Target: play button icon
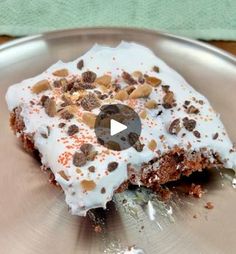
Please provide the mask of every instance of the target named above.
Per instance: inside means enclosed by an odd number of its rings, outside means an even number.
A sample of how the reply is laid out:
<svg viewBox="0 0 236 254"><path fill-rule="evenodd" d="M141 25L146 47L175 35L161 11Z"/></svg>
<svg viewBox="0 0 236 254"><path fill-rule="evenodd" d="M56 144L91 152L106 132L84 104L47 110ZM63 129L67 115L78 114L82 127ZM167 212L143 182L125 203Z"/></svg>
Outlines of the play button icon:
<svg viewBox="0 0 236 254"><path fill-rule="evenodd" d="M110 135L113 136L121 132L126 129L127 129L127 126L113 119L111 119L110 122Z"/></svg>
<svg viewBox="0 0 236 254"><path fill-rule="evenodd" d="M95 131L98 142L109 149L119 151L127 149L139 142L139 138L141 131L141 122L139 117L137 113L131 108L123 104L107 104L109 105L104 105L100 108L100 112L96 119L95 126Z"/></svg>

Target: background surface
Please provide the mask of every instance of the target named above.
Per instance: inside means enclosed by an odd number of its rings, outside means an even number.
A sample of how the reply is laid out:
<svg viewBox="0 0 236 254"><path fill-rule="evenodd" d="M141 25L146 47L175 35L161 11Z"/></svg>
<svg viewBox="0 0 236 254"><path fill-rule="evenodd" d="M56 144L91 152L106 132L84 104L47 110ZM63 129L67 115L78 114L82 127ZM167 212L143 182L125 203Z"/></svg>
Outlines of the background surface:
<svg viewBox="0 0 236 254"><path fill-rule="evenodd" d="M32 0L0 0L0 34L8 34L18 36L39 33L47 31L69 28L82 27L105 26L114 26L139 27L165 31L183 36L201 39L213 39L236 40L236 0L129 0Z"/></svg>

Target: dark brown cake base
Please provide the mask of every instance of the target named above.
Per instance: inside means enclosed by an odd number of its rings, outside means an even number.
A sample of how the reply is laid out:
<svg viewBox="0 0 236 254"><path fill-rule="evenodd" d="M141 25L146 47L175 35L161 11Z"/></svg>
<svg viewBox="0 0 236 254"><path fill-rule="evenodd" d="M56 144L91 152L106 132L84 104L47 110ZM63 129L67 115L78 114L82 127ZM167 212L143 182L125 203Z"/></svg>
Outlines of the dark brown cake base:
<svg viewBox="0 0 236 254"><path fill-rule="evenodd" d="M181 176L187 176L191 175L194 171L201 171L207 168L222 168L223 164L218 154L213 154L214 161L210 160L204 153L205 149L203 147L202 152L188 151L185 150L176 146L167 153L159 157L155 158L147 163L143 164L140 175L137 175L132 168L133 167L128 167L128 171L129 179L122 184L120 186L117 190L117 192L122 192L128 188L129 184L136 185L141 183L143 185L156 191L160 190L161 186L162 185L168 182L175 181L181 178ZM33 140L33 134L30 135L23 132L25 125L23 119L20 114L22 108L16 108L10 115L10 124L15 134L18 134L19 138L23 145L24 149L28 152L32 153L36 151Z"/></svg>

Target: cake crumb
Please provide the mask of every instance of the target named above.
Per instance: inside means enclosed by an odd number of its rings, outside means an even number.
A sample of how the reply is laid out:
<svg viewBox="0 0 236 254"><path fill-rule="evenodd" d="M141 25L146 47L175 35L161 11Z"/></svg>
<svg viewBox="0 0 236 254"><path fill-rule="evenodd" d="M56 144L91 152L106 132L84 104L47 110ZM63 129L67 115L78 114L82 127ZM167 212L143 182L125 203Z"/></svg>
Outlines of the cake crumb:
<svg viewBox="0 0 236 254"><path fill-rule="evenodd" d="M214 206L212 202L207 202L204 207L207 209L213 209L214 207Z"/></svg>
<svg viewBox="0 0 236 254"><path fill-rule="evenodd" d="M193 183L192 184L189 190L188 194L194 196L192 197L200 198L202 197L203 191L201 185L197 185Z"/></svg>

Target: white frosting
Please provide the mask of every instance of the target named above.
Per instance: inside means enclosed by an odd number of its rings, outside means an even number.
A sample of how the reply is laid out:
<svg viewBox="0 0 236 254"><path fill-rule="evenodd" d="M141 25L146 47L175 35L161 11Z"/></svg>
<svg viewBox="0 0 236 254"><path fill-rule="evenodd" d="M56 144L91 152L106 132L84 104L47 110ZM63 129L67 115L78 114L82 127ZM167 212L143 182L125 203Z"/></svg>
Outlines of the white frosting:
<svg viewBox="0 0 236 254"><path fill-rule="evenodd" d="M84 215L89 209L99 207L106 207L106 203L111 200L114 192L127 178L127 163L131 163L138 171L142 162L147 162L157 155L157 151L151 151L148 147L148 142L153 139L157 141L157 149L163 153L175 145L186 148L190 141L192 149L197 151L204 147L219 153L222 159L225 159L225 167L236 168L236 152L230 152L232 145L220 120L219 115L215 113L206 98L197 92L177 73L158 58L146 47L133 43L123 42L115 48L96 45L83 56L73 62L65 63L60 61L38 76L25 80L18 84L13 85L7 90L6 99L10 112L16 107L21 106L22 110L21 114L26 126L25 133L34 133L35 146L42 155L42 163L51 169L57 181L64 190L67 202L73 214ZM51 72L64 68L68 69L71 75L79 75L86 70L94 71L99 76L109 73L113 79L119 79L119 83L124 86L124 82L120 77L123 70L131 73L138 70L149 75L160 78L163 85L168 85L174 93L177 106L172 109L163 110L163 114L156 116L162 108L147 110L148 116L144 121L142 118L142 127L141 140L145 145L142 152L137 152L133 147L120 152L111 151L107 154L107 150L97 143L94 131L74 118L62 129L58 128L58 124L63 121L57 116L52 118L46 114L44 108L37 104L42 95L56 96L51 89L38 95L31 92L31 87L37 82L45 78L51 81L57 79ZM83 142L91 142L99 153L95 160L87 163L80 168L82 174L78 174L70 156L78 149ZM196 129L201 133L201 138L197 139L192 133L182 128L178 135L170 135L167 128L174 119L188 117L197 121ZM200 114L187 114L182 106L187 99L200 110ZM164 96L161 85L152 91L150 98L161 104ZM69 138L66 132L67 127L72 124L76 124L80 128L76 139ZM84 179L96 182L96 187L91 191L85 192L81 187L80 181ZM119 162L118 168L112 172L107 173L107 164L113 161ZM135 105L135 109L138 113L143 110L146 99L140 99ZM63 165L58 159L64 152L68 153L68 161ZM48 139L43 138L40 133L47 131L45 126L50 126L51 130ZM85 67L81 70L77 70L77 64L80 59L84 60ZM70 177L68 182L57 173L62 170ZM96 173L90 173L87 168L92 165L96 167ZM152 66L157 66L161 69L159 73L152 71ZM203 106L193 100L193 97L204 102ZM220 136L215 140L211 137L217 132ZM160 135L165 135L165 140L161 142ZM33 100L37 103L32 106L29 102ZM104 186L107 193L100 193ZM186 133L185 137L181 139L182 133ZM91 111L97 114L99 109ZM128 100L125 104L132 106Z"/></svg>
<svg viewBox="0 0 236 254"><path fill-rule="evenodd" d="M132 247L128 249L123 252L119 253L122 254L145 254L143 250L142 249L138 249L134 247Z"/></svg>

